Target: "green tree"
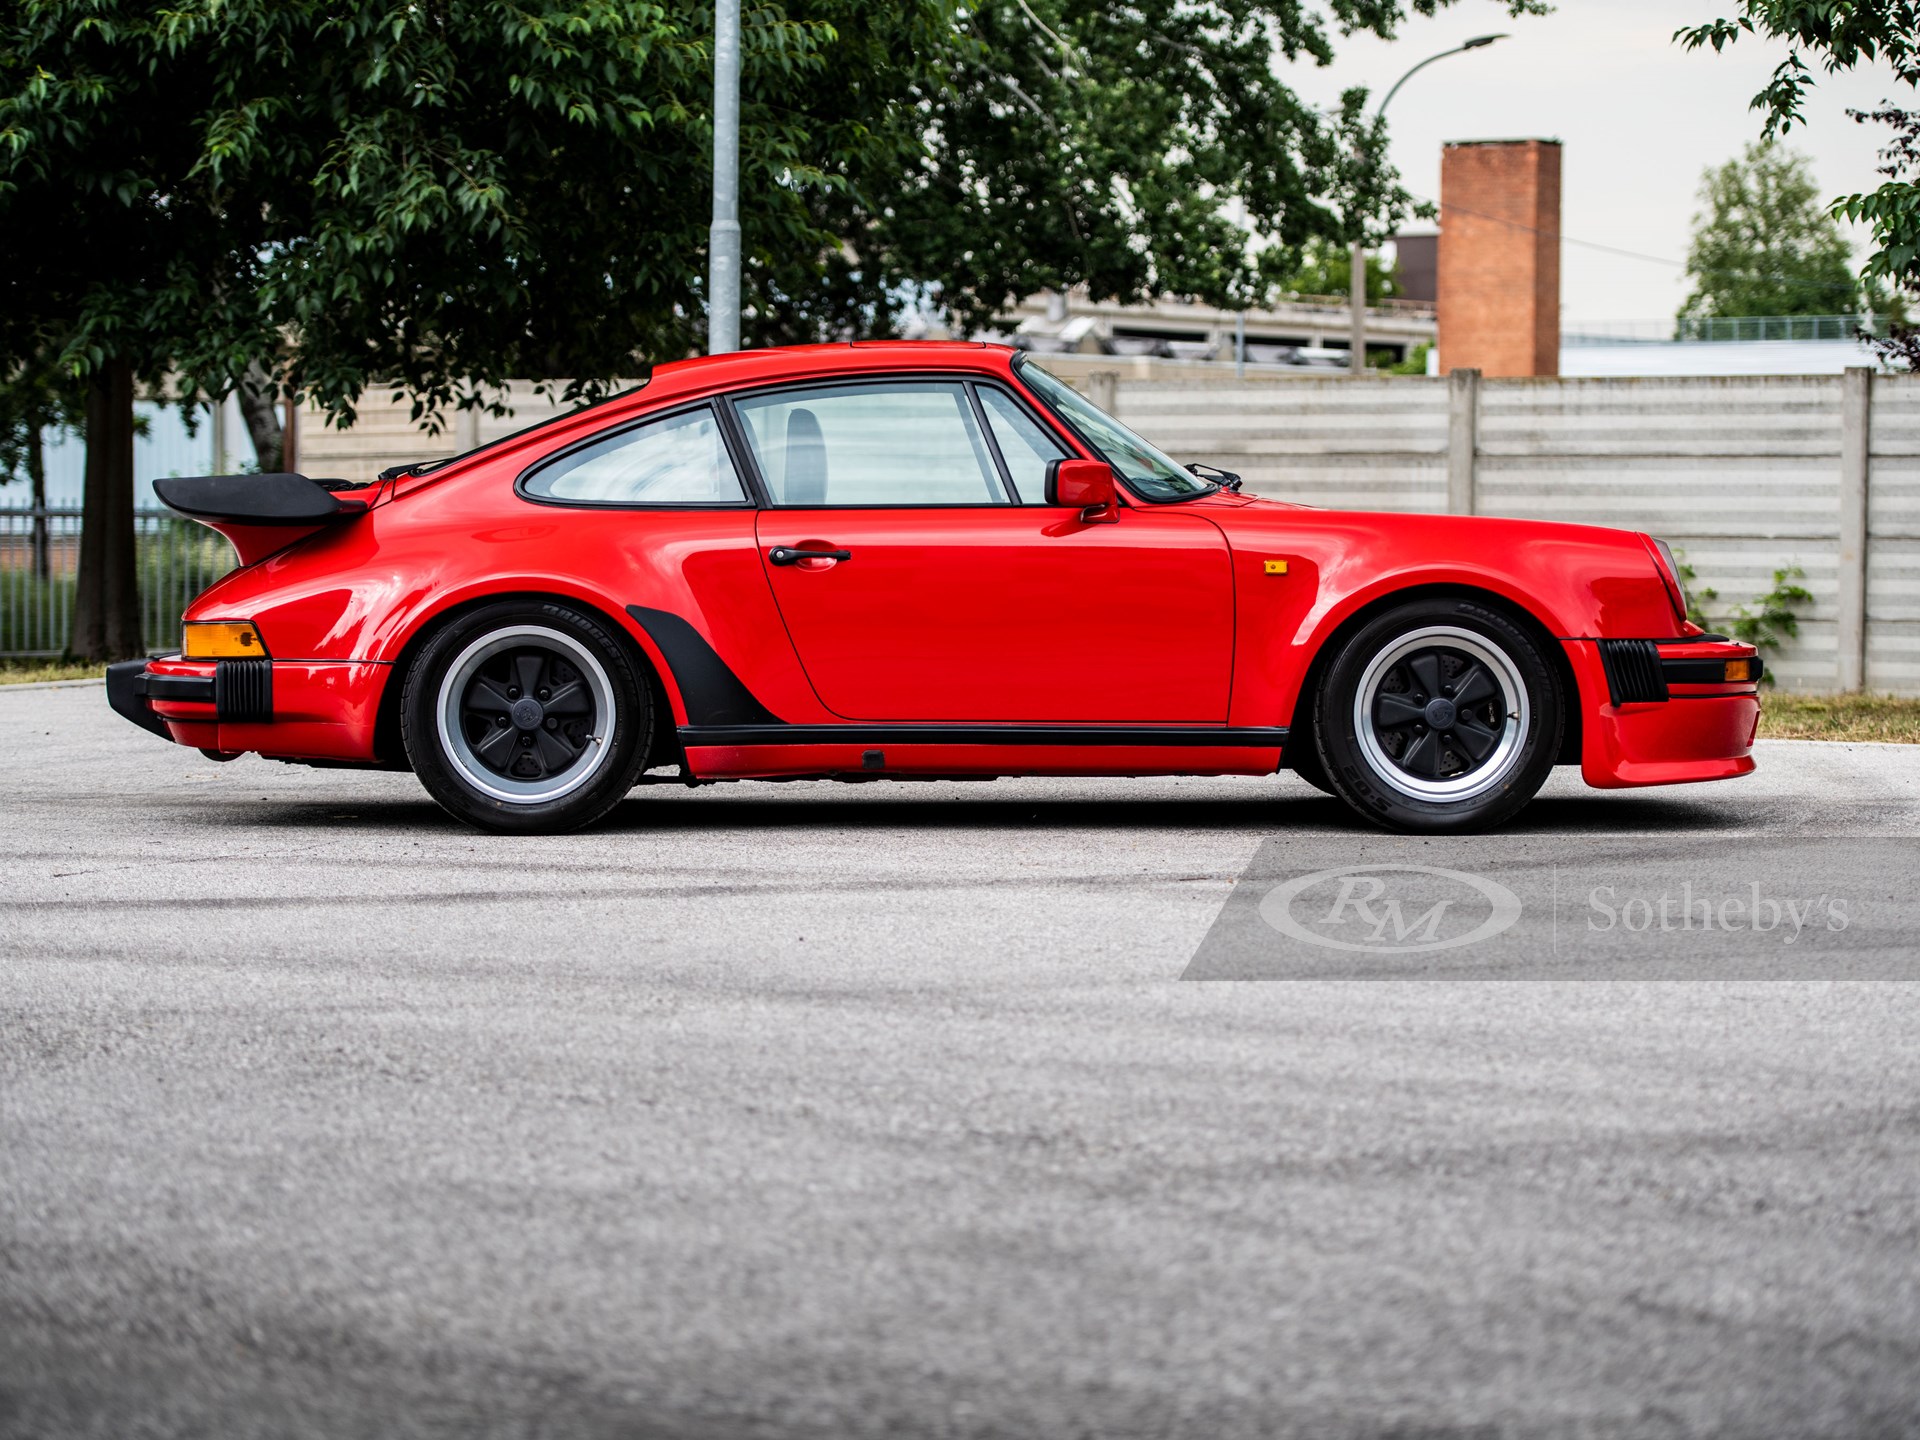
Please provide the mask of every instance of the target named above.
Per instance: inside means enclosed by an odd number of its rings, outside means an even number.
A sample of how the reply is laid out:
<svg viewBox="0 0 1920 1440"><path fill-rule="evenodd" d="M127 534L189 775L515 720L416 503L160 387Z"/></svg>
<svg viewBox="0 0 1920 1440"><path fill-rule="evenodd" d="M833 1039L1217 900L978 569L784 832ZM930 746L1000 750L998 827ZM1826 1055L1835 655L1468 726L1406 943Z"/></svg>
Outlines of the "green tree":
<svg viewBox="0 0 1920 1440"><path fill-rule="evenodd" d="M1675 38L1689 50L1709 46L1717 52L1748 37L1784 44L1787 52L1751 105L1762 115L1763 136L1771 139L1803 121L1806 98L1821 73L1835 74L1878 63L1885 64L1909 94L1920 86L1920 5L1911 0L1739 0L1739 13L1676 32ZM1920 184L1920 114L1911 106L1890 102L1872 114L1853 112L1856 119L1892 124L1896 140L1883 154L1887 182L1874 192L1843 197L1834 203L1835 212L1870 226L1876 248L1866 263L1865 273L1908 291L1920 289Z"/></svg>
<svg viewBox="0 0 1920 1440"><path fill-rule="evenodd" d="M1808 160L1773 142L1755 142L1740 157L1705 171L1699 192L1703 209L1695 215L1687 269L1694 288L1679 312L1682 317L1757 316L1851 313L1861 291L1854 275L1849 246L1836 220L1821 202Z"/></svg>
<svg viewBox="0 0 1920 1440"><path fill-rule="evenodd" d="M131 394L173 380L182 394L305 395L344 423L369 385L392 385L431 423L449 407L486 404L510 376L569 376L574 397L603 389L653 355L685 354L697 332L708 205L711 12L697 3L668 7L631 0L452 0L401 7L375 0L21 0L0 14L0 375L22 374L42 361L87 390L88 500L73 650L95 658L139 648L131 558ZM838 241L820 228L816 196L859 158L844 147L898 143L862 120L880 101L832 96L824 114L809 80L830 48L864 49L883 97L899 88L884 72L946 34L939 0L854 5L822 4L835 20L757 7L744 32L743 168L757 253L803 258L807 270Z"/></svg>
<svg viewBox="0 0 1920 1440"><path fill-rule="evenodd" d="M1337 36L1359 32L1391 37L1409 13L1432 14L1451 0L1330 0L1310 6L1284 0L983 0L964 14L937 78L897 113L925 139L918 163L856 184L871 220L856 243L864 271L923 279L962 324L977 324L1026 294L1083 285L1097 298L1127 300L1179 293L1226 305L1252 305L1298 269L1308 241L1383 240L1407 216L1412 201L1381 156L1385 132L1361 89L1349 90L1331 115L1306 104L1277 74L1275 60L1330 62ZM1542 12L1542 0L1505 0L1513 14Z"/></svg>
<svg viewBox="0 0 1920 1440"><path fill-rule="evenodd" d="M1274 277L1273 289L1282 294L1309 296L1339 297L1344 304L1349 294L1351 267L1350 248L1317 239L1308 242L1299 253L1295 267L1288 273ZM1366 258L1367 298L1371 304L1399 296L1398 270L1377 253L1369 252Z"/></svg>

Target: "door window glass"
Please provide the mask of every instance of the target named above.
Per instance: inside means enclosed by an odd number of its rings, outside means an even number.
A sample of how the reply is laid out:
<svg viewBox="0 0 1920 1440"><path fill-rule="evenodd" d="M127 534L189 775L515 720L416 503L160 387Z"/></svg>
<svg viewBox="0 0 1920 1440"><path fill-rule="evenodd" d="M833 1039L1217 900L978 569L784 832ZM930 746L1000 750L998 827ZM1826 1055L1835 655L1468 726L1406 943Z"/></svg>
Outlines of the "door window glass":
<svg viewBox="0 0 1920 1440"><path fill-rule="evenodd" d="M1026 362L1024 357L1016 357L1017 373L1057 415L1063 417L1138 493L1158 502L1213 492L1217 486L1200 478L1084 398L1069 385L1037 366Z"/></svg>
<svg viewBox="0 0 1920 1440"><path fill-rule="evenodd" d="M905 380L880 384L827 386L744 397L735 402L775 506L983 505L1008 503L962 383Z"/></svg>
<svg viewBox="0 0 1920 1440"><path fill-rule="evenodd" d="M1066 457L1065 449L1007 394L990 386L980 386L977 391L994 437L1010 474L1020 504L1045 504L1045 473L1048 462Z"/></svg>
<svg viewBox="0 0 1920 1440"><path fill-rule="evenodd" d="M523 492L530 496L583 503L668 505L744 503L746 494L724 445L713 411L705 406L622 431L567 454L534 472L523 483Z"/></svg>

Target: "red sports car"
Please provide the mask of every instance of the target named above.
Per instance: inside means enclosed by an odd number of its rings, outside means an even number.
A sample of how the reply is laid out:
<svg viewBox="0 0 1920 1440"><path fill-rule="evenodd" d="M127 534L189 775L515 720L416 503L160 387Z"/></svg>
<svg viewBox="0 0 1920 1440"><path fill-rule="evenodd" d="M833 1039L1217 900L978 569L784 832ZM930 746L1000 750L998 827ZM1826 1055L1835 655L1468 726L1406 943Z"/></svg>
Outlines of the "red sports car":
<svg viewBox="0 0 1920 1440"><path fill-rule="evenodd" d="M1628 531L1492 518L1326 511L1240 494L1237 476L1175 461L1015 351L986 345L884 342L758 351L659 366L642 387L449 460L397 469L364 487L291 475L173 479L155 485L165 502L229 536L242 563L188 608L181 654L110 669L110 703L134 723L221 760L245 751L316 765L409 768L452 815L492 830L567 831L603 816L651 769L676 765L686 782L817 777L853 780L1024 775L1269 774L1288 767L1380 827L1428 833L1485 829L1516 814L1557 764L1578 764L1589 785L1615 787L1720 779L1750 772L1761 662L1755 650L1688 624L1680 577L1664 544Z"/></svg>

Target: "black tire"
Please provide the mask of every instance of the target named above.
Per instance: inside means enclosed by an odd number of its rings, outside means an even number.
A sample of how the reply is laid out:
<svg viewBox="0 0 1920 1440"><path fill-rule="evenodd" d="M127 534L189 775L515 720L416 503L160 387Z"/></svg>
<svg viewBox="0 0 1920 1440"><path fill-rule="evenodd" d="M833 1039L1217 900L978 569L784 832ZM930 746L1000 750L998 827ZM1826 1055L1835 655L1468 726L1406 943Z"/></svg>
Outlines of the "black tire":
<svg viewBox="0 0 1920 1440"><path fill-rule="evenodd" d="M1466 833L1494 828L1510 819L1540 790L1560 752L1566 704L1556 669L1528 628L1498 609L1466 598L1433 598L1398 605L1365 623L1339 647L1314 697L1313 732L1321 765L1333 791L1368 822L1388 830L1416 833Z"/></svg>
<svg viewBox="0 0 1920 1440"><path fill-rule="evenodd" d="M630 653L600 621L561 603L518 600L493 603L459 616L438 631L412 661L402 695L402 736L413 769L431 796L453 816L482 829L511 833L561 833L581 828L604 816L627 794L646 765L656 725L650 687Z"/></svg>

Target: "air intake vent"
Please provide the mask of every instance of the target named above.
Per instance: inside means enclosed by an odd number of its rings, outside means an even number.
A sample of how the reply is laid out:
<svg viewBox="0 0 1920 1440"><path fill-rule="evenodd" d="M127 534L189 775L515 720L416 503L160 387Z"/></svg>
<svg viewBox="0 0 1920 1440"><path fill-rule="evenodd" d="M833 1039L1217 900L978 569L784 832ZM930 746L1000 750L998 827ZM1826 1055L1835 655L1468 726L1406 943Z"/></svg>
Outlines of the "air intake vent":
<svg viewBox="0 0 1920 1440"><path fill-rule="evenodd" d="M1656 642L1649 640L1602 640L1598 642L1613 704L1666 701L1669 697Z"/></svg>
<svg viewBox="0 0 1920 1440"><path fill-rule="evenodd" d="M214 691L217 719L229 723L268 723L273 719L271 661L264 659L219 660L215 668Z"/></svg>

